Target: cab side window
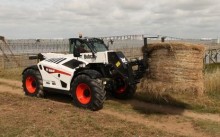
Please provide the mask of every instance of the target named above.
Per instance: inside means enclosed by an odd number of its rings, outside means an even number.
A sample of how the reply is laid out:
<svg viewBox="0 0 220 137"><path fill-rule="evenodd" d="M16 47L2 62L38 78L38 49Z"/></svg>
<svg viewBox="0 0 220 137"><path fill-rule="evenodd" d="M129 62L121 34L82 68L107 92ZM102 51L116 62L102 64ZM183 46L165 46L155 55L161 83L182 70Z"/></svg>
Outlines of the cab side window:
<svg viewBox="0 0 220 137"><path fill-rule="evenodd" d="M84 43L80 41L77 40L76 43L75 47L77 48L74 50L77 50L81 53L87 53L91 52L91 51L88 46Z"/></svg>

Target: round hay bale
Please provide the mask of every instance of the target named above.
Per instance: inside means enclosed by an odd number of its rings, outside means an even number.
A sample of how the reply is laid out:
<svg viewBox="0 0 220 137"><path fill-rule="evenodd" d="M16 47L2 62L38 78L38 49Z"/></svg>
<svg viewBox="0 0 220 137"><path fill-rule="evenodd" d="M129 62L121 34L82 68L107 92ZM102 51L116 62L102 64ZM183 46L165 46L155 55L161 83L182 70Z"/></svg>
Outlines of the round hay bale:
<svg viewBox="0 0 220 137"><path fill-rule="evenodd" d="M194 92L197 94L202 94L204 90L203 67L203 58L205 50L205 47L201 45L188 44L184 43L155 43L142 48L143 53L148 54L148 60L147 62L149 66L149 70L145 77L140 84L140 88L152 92L160 92L158 93L172 91L178 92L185 91Z"/></svg>

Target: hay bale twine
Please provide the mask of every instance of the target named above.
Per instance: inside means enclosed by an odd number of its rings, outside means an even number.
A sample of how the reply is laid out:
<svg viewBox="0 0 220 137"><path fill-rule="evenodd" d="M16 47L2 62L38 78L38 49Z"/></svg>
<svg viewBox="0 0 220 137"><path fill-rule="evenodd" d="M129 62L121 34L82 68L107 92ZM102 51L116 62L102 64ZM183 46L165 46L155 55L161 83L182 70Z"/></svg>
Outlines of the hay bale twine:
<svg viewBox="0 0 220 137"><path fill-rule="evenodd" d="M150 92L167 92L171 91L180 92L187 92L185 91L193 92L197 94L202 94L204 90L203 67L203 58L205 50L205 47L201 45L188 44L184 43L155 43L142 48L143 53L147 54L149 58L147 62L149 65L149 70L145 77L142 80L140 86L143 90Z"/></svg>

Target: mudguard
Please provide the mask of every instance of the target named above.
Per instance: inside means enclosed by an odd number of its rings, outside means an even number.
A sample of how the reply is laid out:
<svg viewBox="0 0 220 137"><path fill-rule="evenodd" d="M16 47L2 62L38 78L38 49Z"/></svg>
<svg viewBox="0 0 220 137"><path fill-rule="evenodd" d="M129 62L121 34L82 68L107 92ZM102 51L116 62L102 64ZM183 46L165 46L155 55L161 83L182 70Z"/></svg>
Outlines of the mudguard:
<svg viewBox="0 0 220 137"><path fill-rule="evenodd" d="M78 75L82 75L83 74L88 76L93 79L97 78L101 78L102 76L98 71L94 70L87 69L89 70L83 70L77 73L76 71L76 75L75 73L74 78L78 76Z"/></svg>
<svg viewBox="0 0 220 137"><path fill-rule="evenodd" d="M38 66L37 65L33 65L31 66L30 66L24 69L22 73L22 76L24 72L29 69L38 70Z"/></svg>

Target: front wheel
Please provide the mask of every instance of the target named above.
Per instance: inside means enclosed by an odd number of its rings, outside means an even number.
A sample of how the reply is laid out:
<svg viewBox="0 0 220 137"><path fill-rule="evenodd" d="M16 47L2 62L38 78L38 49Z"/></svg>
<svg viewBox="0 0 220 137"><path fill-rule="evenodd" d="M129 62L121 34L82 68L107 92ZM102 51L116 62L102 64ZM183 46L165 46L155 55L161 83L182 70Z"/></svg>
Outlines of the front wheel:
<svg viewBox="0 0 220 137"><path fill-rule="evenodd" d="M99 79L93 79L86 75L82 75L84 74L77 76L73 81L71 85L71 89L73 100L74 105L78 107L89 109L94 111L99 110L103 108L103 104L106 97L106 93L102 84L102 81Z"/></svg>
<svg viewBox="0 0 220 137"><path fill-rule="evenodd" d="M43 86L42 78L40 72L37 70L29 69L27 70L23 73L22 86L25 93L25 95L32 96L40 97L44 97Z"/></svg>
<svg viewBox="0 0 220 137"><path fill-rule="evenodd" d="M116 88L112 91L112 95L116 98L121 99L131 99L134 95L136 91L136 87L137 89L136 85L130 85L125 81L123 80L125 79L118 77L120 78L116 78L114 83L115 83L114 87Z"/></svg>

